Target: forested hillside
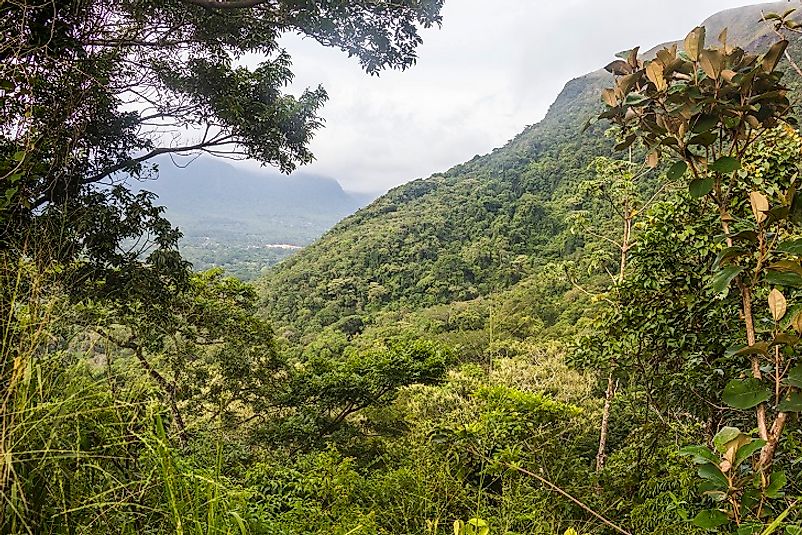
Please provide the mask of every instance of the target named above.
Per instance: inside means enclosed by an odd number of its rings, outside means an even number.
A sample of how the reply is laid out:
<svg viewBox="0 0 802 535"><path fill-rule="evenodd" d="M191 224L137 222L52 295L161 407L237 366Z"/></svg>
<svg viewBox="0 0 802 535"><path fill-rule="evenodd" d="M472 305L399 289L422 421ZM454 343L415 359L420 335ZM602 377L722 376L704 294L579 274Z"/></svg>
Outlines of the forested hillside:
<svg viewBox="0 0 802 535"><path fill-rule="evenodd" d="M414 66L422 39L442 23L443 0L343 1L248 0L0 1L0 437L0 532L9 534L500 535L801 535L802 525L802 137L798 128L802 9L784 2L726 11L687 31L685 39L641 53L639 47L618 53L603 69L568 83L545 117L499 149L438 175L397 188L335 226L328 234L251 285L218 269L199 271L182 255L179 208L264 223L253 203L270 185L240 182L233 192L221 171L161 186L168 208L134 184L159 177L160 157L201 154L253 159L289 173L313 159L309 142L323 123L324 87L289 93L295 72L280 37L297 32L358 61L367 74ZM343 192L329 181L296 184L297 199L319 209ZM643 16L660 17L660 8L644 4Z"/></svg>
<svg viewBox="0 0 802 535"><path fill-rule="evenodd" d="M526 129L503 147L437 175L402 185L336 226L313 246L287 260L266 276L261 285L266 309L274 322L310 329L330 325L348 316L365 316L383 309L413 308L472 299L506 289L556 261L580 260L585 237L572 232L570 216L576 209L591 208L596 226L605 226L604 211L592 207L593 199L576 197L577 188L596 173L589 164L597 157L611 155L615 140L606 137L603 123L582 133L583 125L601 109L600 91L613 77L601 70L568 82L542 121ZM703 23L712 37L728 28L730 42L751 50L765 45L774 35L769 25L760 22L761 12L783 11L782 2L729 10L712 16ZM801 48L795 43L791 50L797 55ZM591 253L599 240L592 240ZM643 56L652 57L656 48Z"/></svg>

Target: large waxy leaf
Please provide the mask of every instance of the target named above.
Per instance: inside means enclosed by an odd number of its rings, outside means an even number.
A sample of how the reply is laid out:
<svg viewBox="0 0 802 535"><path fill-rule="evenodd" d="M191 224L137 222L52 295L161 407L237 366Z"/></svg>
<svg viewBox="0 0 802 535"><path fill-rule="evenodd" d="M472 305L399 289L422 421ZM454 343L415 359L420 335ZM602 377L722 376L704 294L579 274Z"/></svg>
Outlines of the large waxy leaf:
<svg viewBox="0 0 802 535"><path fill-rule="evenodd" d="M737 428L733 427L725 427L717 433L713 439L713 444L720 453L724 454L727 450L726 445L742 435L741 431Z"/></svg>
<svg viewBox="0 0 802 535"><path fill-rule="evenodd" d="M784 400L778 405L778 410L786 412L802 412L802 393L798 392L793 392Z"/></svg>
<svg viewBox="0 0 802 535"><path fill-rule="evenodd" d="M717 126L719 120L717 116L711 115L699 115L696 119L691 130L694 134L699 134L710 131Z"/></svg>
<svg viewBox="0 0 802 535"><path fill-rule="evenodd" d="M761 403L766 402L770 397L770 393L760 380L752 378L746 379L736 379L732 380L726 385L722 395L722 400L728 405L734 408L746 410L755 407Z"/></svg>
<svg viewBox="0 0 802 535"><path fill-rule="evenodd" d="M802 265L799 261L785 260L781 260L770 265L769 269L785 273L794 273L802 275Z"/></svg>
<svg viewBox="0 0 802 535"><path fill-rule="evenodd" d="M739 257L747 253L747 251L745 248L737 246L733 246L731 247L727 247L720 252L717 256L714 262L713 266L717 268L731 260Z"/></svg>
<svg viewBox="0 0 802 535"><path fill-rule="evenodd" d="M729 523L730 519L725 513L720 510L715 509L711 509L700 512L693 520L694 525L701 528L711 530Z"/></svg>
<svg viewBox="0 0 802 535"><path fill-rule="evenodd" d="M792 385L798 388L802 388L802 364L795 367L789 371L788 378L788 382Z"/></svg>
<svg viewBox="0 0 802 535"><path fill-rule="evenodd" d="M688 167L687 163L684 161L678 161L671 166L667 172L667 179L671 181L675 181L683 177L687 171Z"/></svg>
<svg viewBox="0 0 802 535"><path fill-rule="evenodd" d="M766 443L766 441L761 439L755 439L740 447L737 451L733 465L736 468L755 453L761 449Z"/></svg>
<svg viewBox="0 0 802 535"><path fill-rule="evenodd" d="M668 85L665 78L663 65L657 61L650 61L646 67L646 74L648 79L656 86L657 90L662 92L667 89Z"/></svg>
<svg viewBox="0 0 802 535"><path fill-rule="evenodd" d="M700 51L699 56L700 65L702 69L708 77L715 80L718 79L722 71L724 63L724 55L718 50L705 49Z"/></svg>
<svg viewBox="0 0 802 535"><path fill-rule="evenodd" d="M783 40L776 43L767 51L762 60L761 67L766 73L770 73L775 70L787 48L789 43L787 40Z"/></svg>
<svg viewBox="0 0 802 535"><path fill-rule="evenodd" d="M751 346L744 346L731 354L738 356L746 356L758 354L762 354L764 355L768 354L769 344L766 342L760 341L762 342L757 342Z"/></svg>
<svg viewBox="0 0 802 535"><path fill-rule="evenodd" d="M702 465L698 468L697 472L700 477L713 484L716 488L725 490L729 488L729 482L727 478L717 465L718 464L709 463Z"/></svg>
<svg viewBox="0 0 802 535"><path fill-rule="evenodd" d="M802 276L793 272L782 272L771 270L766 273L765 277L765 281L767 284L787 287L802 288Z"/></svg>
<svg viewBox="0 0 802 535"><path fill-rule="evenodd" d="M802 238L783 241L777 248L777 251L797 255L802 257Z"/></svg>
<svg viewBox="0 0 802 535"><path fill-rule="evenodd" d="M693 179L689 184L689 194L694 198L699 198L703 197L708 194L712 191L715 183L713 179Z"/></svg>
<svg viewBox="0 0 802 535"><path fill-rule="evenodd" d="M684 50L691 61L698 61L700 52L704 48L705 42L705 35L706 31L704 27L697 27L688 34L684 42Z"/></svg>
<svg viewBox="0 0 802 535"><path fill-rule="evenodd" d="M739 275L743 270L743 268L739 266L727 266L718 271L713 277L710 285L713 292L717 294L723 293L729 286L733 279Z"/></svg>
<svg viewBox="0 0 802 535"><path fill-rule="evenodd" d="M783 496L785 494L781 491L785 486L787 482L787 477L784 471L778 471L772 473L769 480L769 485L764 490L765 495L770 498L778 498Z"/></svg>
<svg viewBox="0 0 802 535"><path fill-rule="evenodd" d="M709 169L719 173L725 174L729 174L734 172L740 169L741 165L740 161L735 158L729 156L725 156L708 165Z"/></svg>
<svg viewBox="0 0 802 535"><path fill-rule="evenodd" d="M769 293L768 302L770 311L775 322L779 322L785 315L787 311L787 300L781 292L775 288Z"/></svg>
<svg viewBox="0 0 802 535"><path fill-rule="evenodd" d="M627 106L638 106L643 104L648 101L649 101L649 97L646 96L639 93L631 93L626 96L624 103Z"/></svg>
<svg viewBox="0 0 802 535"><path fill-rule="evenodd" d="M605 70L615 75L619 76L631 74L633 72L633 68L631 66L627 61L621 60L617 60L612 62L605 67Z"/></svg>
<svg viewBox="0 0 802 535"><path fill-rule="evenodd" d="M679 452L681 456L692 456L692 461L696 464L701 464L712 463L717 464L720 460L710 449L704 446L693 445L682 448Z"/></svg>
<svg viewBox="0 0 802 535"><path fill-rule="evenodd" d="M602 99L604 103L611 107L615 107L617 104L616 96L615 95L615 91L609 88L605 88L602 92Z"/></svg>

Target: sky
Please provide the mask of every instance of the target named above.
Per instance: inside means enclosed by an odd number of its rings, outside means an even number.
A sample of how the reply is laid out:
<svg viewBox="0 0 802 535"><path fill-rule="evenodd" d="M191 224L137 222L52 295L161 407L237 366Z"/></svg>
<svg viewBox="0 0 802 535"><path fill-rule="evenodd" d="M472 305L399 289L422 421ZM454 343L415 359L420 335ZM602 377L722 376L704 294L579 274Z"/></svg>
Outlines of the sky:
<svg viewBox="0 0 802 535"><path fill-rule="evenodd" d="M680 39L709 16L724 9L765 2L756 0L453 0L445 0L442 28L423 29L417 64L406 71L387 71L377 77L364 74L355 58L296 35L285 36L282 43L291 54L296 78L289 91L296 93L322 83L330 97L321 114L326 123L310 145L317 159L302 171L328 176L339 181L345 190L359 192L383 192L395 186L442 171L502 145L526 127L541 120L567 81L607 65L615 53L640 44L644 50L667 41ZM257 166L252 162L242 162L237 165Z"/></svg>

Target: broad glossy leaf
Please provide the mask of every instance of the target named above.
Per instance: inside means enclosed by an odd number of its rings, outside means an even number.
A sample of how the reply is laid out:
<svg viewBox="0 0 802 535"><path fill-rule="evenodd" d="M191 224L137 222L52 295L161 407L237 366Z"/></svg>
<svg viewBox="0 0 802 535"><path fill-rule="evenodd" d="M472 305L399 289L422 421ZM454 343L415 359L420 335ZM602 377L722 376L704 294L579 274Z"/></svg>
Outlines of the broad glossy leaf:
<svg viewBox="0 0 802 535"><path fill-rule="evenodd" d="M784 241L780 243L776 250L782 252L802 256L802 238L798 238Z"/></svg>
<svg viewBox="0 0 802 535"><path fill-rule="evenodd" d="M733 279L739 275L743 270L743 268L739 266L727 266L716 272L711 282L711 288L714 293L719 294L723 293L729 286Z"/></svg>
<svg viewBox="0 0 802 535"><path fill-rule="evenodd" d="M685 456L692 456L692 461L696 464L703 464L710 463L717 464L720 460L710 449L704 446L693 445L682 448L679 452L680 455Z"/></svg>
<svg viewBox="0 0 802 535"><path fill-rule="evenodd" d="M646 67L646 73L647 77L655 86L658 91L664 91L668 86L664 74L664 68L662 64L657 61L650 61Z"/></svg>
<svg viewBox="0 0 802 535"><path fill-rule="evenodd" d="M789 371L788 378L788 383L798 388L802 388L802 364L800 364L795 367Z"/></svg>
<svg viewBox="0 0 802 535"><path fill-rule="evenodd" d="M631 93L627 95L624 101L624 105L629 106L637 106L641 105L650 100L649 97L639 93Z"/></svg>
<svg viewBox="0 0 802 535"><path fill-rule="evenodd" d="M737 428L733 427L725 427L717 433L713 439L713 443L717 450L722 454L726 452L726 445L737 438L742 435L741 431Z"/></svg>
<svg viewBox="0 0 802 535"><path fill-rule="evenodd" d="M792 392L789 396L778 405L778 410L786 412L802 412L802 393L798 392Z"/></svg>
<svg viewBox="0 0 802 535"><path fill-rule="evenodd" d="M736 454L735 461L733 464L736 468L755 453L761 449L766 443L766 441L761 439L755 439L739 448Z"/></svg>
<svg viewBox="0 0 802 535"><path fill-rule="evenodd" d="M768 354L769 343L761 341L757 342L751 346L744 346L740 349L734 352L733 355L742 356L747 356L757 354L761 354L765 355Z"/></svg>
<svg viewBox="0 0 802 535"><path fill-rule="evenodd" d="M770 398L770 394L768 390L760 380L752 378L746 379L736 379L732 380L726 385L722 395L722 400L728 405L734 408L746 410L755 407L761 403L765 402Z"/></svg>
<svg viewBox="0 0 802 535"><path fill-rule="evenodd" d="M734 258L737 258L747 253L747 250L742 247L736 246L730 246L732 247L727 247L720 252L714 262L713 266L716 268L720 267L724 263Z"/></svg>
<svg viewBox="0 0 802 535"><path fill-rule="evenodd" d="M699 58L699 54L705 45L705 35L706 31L704 27L697 27L688 34L684 42L684 50L691 61L697 61Z"/></svg>
<svg viewBox="0 0 802 535"><path fill-rule="evenodd" d="M750 193L750 201L754 217L759 224L766 220L767 216L765 212L769 210L769 204L766 196L759 192L754 191Z"/></svg>
<svg viewBox="0 0 802 535"><path fill-rule="evenodd" d="M694 198L699 198L703 197L708 194L712 191L715 183L713 179L693 179L689 184L689 194Z"/></svg>
<svg viewBox="0 0 802 535"><path fill-rule="evenodd" d="M711 49L704 49L699 52L699 62L702 69L708 77L715 80L719 78L724 64L724 56L720 51Z"/></svg>
<svg viewBox="0 0 802 535"><path fill-rule="evenodd" d="M687 171L688 167L687 163L684 161L677 161L670 167L667 173L667 178L671 181L675 181L683 177Z"/></svg>
<svg viewBox="0 0 802 535"><path fill-rule="evenodd" d="M740 169L741 165L740 161L735 158L729 156L725 156L708 165L709 169L719 173L725 174L729 174L734 172Z"/></svg>
<svg viewBox="0 0 802 535"><path fill-rule="evenodd" d="M761 65L764 72L769 73L773 72L776 68L787 48L789 43L787 40L783 40L774 44L766 53L763 58Z"/></svg>
<svg viewBox="0 0 802 535"><path fill-rule="evenodd" d="M729 523L730 519L725 513L720 510L715 509L711 509L700 512L693 520L694 525L701 528L711 530Z"/></svg>
<svg viewBox="0 0 802 535"><path fill-rule="evenodd" d="M790 272L781 272L772 270L767 272L764 279L767 284L787 287L802 288L802 276L796 273Z"/></svg>
<svg viewBox="0 0 802 535"><path fill-rule="evenodd" d="M631 74L634 71L627 61L621 60L617 60L612 62L605 67L605 70L615 75L619 76Z"/></svg>
<svg viewBox="0 0 802 535"><path fill-rule="evenodd" d="M783 260L770 264L769 269L776 271L788 273L796 273L802 276L802 264L798 261L787 260Z"/></svg>
<svg viewBox="0 0 802 535"><path fill-rule="evenodd" d="M716 488L725 490L729 488L729 482L727 478L716 464L708 463L703 465L698 468L697 472L700 477L713 484Z"/></svg>
<svg viewBox="0 0 802 535"><path fill-rule="evenodd" d="M693 122L692 132L696 134L700 134L711 130L717 126L719 118L713 115L701 115L696 118L694 124Z"/></svg>
<svg viewBox="0 0 802 535"><path fill-rule="evenodd" d="M772 472L770 477L769 484L764 491L767 497L772 498L778 498L784 495L782 491L787 482L787 478L785 472L782 471Z"/></svg>

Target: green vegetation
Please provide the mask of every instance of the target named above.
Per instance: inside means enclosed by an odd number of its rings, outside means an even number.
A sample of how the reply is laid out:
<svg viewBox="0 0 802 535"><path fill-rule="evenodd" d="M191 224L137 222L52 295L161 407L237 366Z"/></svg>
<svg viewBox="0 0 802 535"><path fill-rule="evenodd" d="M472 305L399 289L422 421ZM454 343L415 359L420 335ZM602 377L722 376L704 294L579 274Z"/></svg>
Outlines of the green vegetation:
<svg viewBox="0 0 802 535"><path fill-rule="evenodd" d="M802 532L801 344L802 326L802 193L799 188L802 145L793 110L798 24L794 10L758 18L754 8L723 13L676 44L643 55L629 50L601 71L568 83L547 117L502 148L434 177L398 188L336 226L323 239L279 265L253 286L218 270L194 272L178 251L180 236L150 195L113 183L120 172L142 176L152 155L189 148L161 149L150 112L165 120L157 128L195 126L213 133L196 150L238 150L288 170L306 160L322 89L296 98L281 93L292 72L275 39L284 31L299 31L358 56L367 71L411 65L420 28L438 23L442 2L278 2L244 1L82 2L46 5L23 1L0 4L4 32L0 148L2 181L0 272L0 530L4 533L231 533L647 535L675 534L794 535ZM160 103L156 111L123 111L121 104L140 83L146 99ZM234 66L232 57L255 51L269 59L253 71Z"/></svg>

